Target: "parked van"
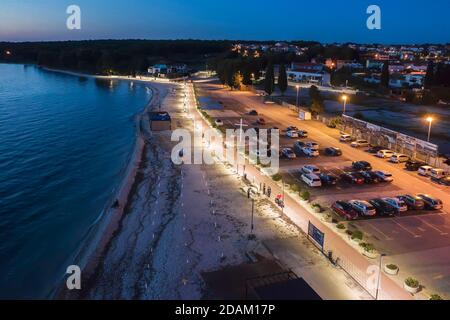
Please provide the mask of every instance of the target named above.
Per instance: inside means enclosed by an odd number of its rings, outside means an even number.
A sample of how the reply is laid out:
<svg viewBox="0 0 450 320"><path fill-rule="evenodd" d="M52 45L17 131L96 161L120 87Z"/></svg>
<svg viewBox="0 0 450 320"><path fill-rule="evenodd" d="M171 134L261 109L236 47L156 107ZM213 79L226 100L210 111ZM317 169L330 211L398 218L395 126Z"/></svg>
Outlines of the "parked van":
<svg viewBox="0 0 450 320"><path fill-rule="evenodd" d="M400 163L409 161L411 159L406 155L402 154L398 154L396 153L390 157L390 162L396 163Z"/></svg>
<svg viewBox="0 0 450 320"><path fill-rule="evenodd" d="M424 176L429 176L431 174L431 170L434 169L433 167L426 165L419 167L418 172L419 175Z"/></svg>
<svg viewBox="0 0 450 320"><path fill-rule="evenodd" d="M350 135L346 134L342 134L340 137L339 141L344 142L351 142L352 138Z"/></svg>
<svg viewBox="0 0 450 320"><path fill-rule="evenodd" d="M431 178L439 179L441 178L449 175L449 172L445 171L444 169L434 168L430 171L430 174L429 174Z"/></svg>
<svg viewBox="0 0 450 320"><path fill-rule="evenodd" d="M321 180L317 175L313 174L303 174L302 177L302 179L308 186L313 187L321 187L322 185Z"/></svg>

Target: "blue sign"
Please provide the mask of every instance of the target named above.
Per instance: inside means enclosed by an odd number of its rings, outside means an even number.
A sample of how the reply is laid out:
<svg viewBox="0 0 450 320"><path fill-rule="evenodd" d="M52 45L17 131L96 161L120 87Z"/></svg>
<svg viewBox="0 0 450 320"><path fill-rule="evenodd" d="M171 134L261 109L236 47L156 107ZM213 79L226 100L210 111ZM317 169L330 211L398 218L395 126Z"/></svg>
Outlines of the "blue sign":
<svg viewBox="0 0 450 320"><path fill-rule="evenodd" d="M324 242L324 233L321 231L309 221L308 226L308 238L312 239L318 245L321 250L323 250Z"/></svg>

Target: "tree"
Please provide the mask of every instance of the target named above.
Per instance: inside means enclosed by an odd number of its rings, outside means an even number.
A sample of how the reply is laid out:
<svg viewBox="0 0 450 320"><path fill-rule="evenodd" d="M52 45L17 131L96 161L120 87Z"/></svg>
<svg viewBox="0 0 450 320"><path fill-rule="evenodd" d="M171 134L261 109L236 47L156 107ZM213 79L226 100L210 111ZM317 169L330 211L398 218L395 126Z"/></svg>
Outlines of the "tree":
<svg viewBox="0 0 450 320"><path fill-rule="evenodd" d="M242 83L247 86L252 84L251 73L250 66L249 68L248 64L243 67L242 78Z"/></svg>
<svg viewBox="0 0 450 320"><path fill-rule="evenodd" d="M389 86L389 62L387 61L386 60L383 64L381 76L381 85L386 88L390 87Z"/></svg>
<svg viewBox="0 0 450 320"><path fill-rule="evenodd" d="M274 69L273 64L269 62L269 64L267 65L264 83L264 89L266 93L270 96L274 91Z"/></svg>
<svg viewBox="0 0 450 320"><path fill-rule="evenodd" d="M280 91L284 96L284 92L287 90L288 84L286 69L285 65L283 64L280 65L278 80L278 86Z"/></svg>
<svg viewBox="0 0 450 320"><path fill-rule="evenodd" d="M315 114L319 114L324 112L324 105L323 98L320 93L319 89L316 86L312 85L309 90L310 99L312 100L312 103L310 108L311 112Z"/></svg>
<svg viewBox="0 0 450 320"><path fill-rule="evenodd" d="M243 79L239 71L235 71L233 76L233 80L232 84L231 89L240 89L242 83L242 79Z"/></svg>
<svg viewBox="0 0 450 320"><path fill-rule="evenodd" d="M426 75L424 79L424 83L425 87L429 88L429 87L434 85L435 83L434 65L433 61L430 61L427 67Z"/></svg>

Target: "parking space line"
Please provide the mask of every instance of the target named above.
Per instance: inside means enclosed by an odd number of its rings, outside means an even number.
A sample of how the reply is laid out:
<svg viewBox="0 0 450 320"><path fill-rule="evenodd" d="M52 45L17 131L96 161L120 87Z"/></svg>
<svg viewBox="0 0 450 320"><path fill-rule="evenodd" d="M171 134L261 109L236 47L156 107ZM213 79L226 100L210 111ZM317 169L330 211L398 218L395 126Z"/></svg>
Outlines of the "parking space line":
<svg viewBox="0 0 450 320"><path fill-rule="evenodd" d="M433 229L437 231L442 235L447 235L448 233L441 230L435 226L428 222L424 220L419 218L420 217L413 217L417 219L426 225Z"/></svg>
<svg viewBox="0 0 450 320"><path fill-rule="evenodd" d="M383 232L378 228L374 226L374 223L368 223L368 225L374 229L376 231L385 237L385 240L388 241L392 240L394 239L388 236L388 235Z"/></svg>
<svg viewBox="0 0 450 320"><path fill-rule="evenodd" d="M404 230L415 237L416 238L422 237L420 236L422 235L418 235L409 230L398 222L397 223L396 218L392 218L391 221L392 221L402 229Z"/></svg>

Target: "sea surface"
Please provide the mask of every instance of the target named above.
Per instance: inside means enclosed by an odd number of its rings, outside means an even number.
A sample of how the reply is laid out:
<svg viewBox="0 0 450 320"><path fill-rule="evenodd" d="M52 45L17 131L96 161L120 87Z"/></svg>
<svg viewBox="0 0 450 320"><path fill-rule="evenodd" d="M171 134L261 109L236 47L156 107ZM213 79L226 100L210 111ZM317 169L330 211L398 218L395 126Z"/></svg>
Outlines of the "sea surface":
<svg viewBox="0 0 450 320"><path fill-rule="evenodd" d="M46 298L64 276L66 267L73 263L74 256L83 244L89 231L93 228L104 210L110 203L125 174L126 168L134 147L136 132L136 115L142 111L150 98L150 91L142 84L120 81L101 81L45 71L33 66L0 64L0 298Z"/></svg>

